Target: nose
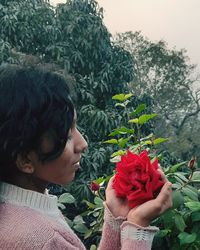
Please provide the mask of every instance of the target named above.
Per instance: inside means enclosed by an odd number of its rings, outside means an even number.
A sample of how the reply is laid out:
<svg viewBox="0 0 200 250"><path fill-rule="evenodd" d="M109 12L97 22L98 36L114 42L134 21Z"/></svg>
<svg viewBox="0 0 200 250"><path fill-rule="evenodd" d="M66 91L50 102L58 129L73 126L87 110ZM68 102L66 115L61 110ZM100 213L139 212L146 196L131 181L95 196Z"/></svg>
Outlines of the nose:
<svg viewBox="0 0 200 250"><path fill-rule="evenodd" d="M88 147L88 145L82 134L78 131L78 128L77 131L76 138L75 149L75 153L81 153L85 151Z"/></svg>

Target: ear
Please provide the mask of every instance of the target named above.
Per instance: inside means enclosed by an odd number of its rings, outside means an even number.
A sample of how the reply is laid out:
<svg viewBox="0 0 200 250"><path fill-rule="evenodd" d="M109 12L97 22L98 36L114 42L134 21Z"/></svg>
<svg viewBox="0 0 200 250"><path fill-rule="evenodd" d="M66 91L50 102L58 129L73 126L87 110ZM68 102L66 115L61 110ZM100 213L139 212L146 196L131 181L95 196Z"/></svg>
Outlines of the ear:
<svg viewBox="0 0 200 250"><path fill-rule="evenodd" d="M32 163L30 159L26 156L21 154L18 154L17 158L16 163L17 168L22 172L28 174L32 174L34 172L34 168Z"/></svg>

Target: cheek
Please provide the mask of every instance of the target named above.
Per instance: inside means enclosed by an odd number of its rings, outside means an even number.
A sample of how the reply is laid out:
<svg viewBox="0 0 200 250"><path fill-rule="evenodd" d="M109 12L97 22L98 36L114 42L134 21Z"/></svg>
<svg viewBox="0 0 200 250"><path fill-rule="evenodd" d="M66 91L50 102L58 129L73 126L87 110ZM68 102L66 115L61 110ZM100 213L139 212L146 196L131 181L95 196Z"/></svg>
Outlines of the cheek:
<svg viewBox="0 0 200 250"><path fill-rule="evenodd" d="M53 161L41 166L39 166L35 172L35 176L39 178L48 182L57 184L64 185L68 183L74 178L75 172L72 165L73 163L73 153L72 148L70 144L67 144L63 152L60 156L60 157Z"/></svg>
<svg viewBox="0 0 200 250"><path fill-rule="evenodd" d="M55 160L58 162L56 163L54 164L57 164L63 167L64 168L65 168L72 164L72 152L67 148L66 147L62 154L59 158L60 159Z"/></svg>
<svg viewBox="0 0 200 250"><path fill-rule="evenodd" d="M54 169L58 170L56 171L59 176L59 174L63 175L71 172L73 171L72 163L73 165L72 158L72 153L69 148L65 148L64 152L62 154L59 158L59 159L56 160L53 165L54 165Z"/></svg>

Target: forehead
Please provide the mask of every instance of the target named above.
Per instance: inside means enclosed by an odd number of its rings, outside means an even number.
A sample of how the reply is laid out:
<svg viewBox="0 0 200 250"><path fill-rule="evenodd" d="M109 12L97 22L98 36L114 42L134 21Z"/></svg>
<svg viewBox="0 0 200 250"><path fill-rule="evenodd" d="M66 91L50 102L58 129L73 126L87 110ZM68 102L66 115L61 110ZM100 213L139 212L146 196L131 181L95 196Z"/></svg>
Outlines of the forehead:
<svg viewBox="0 0 200 250"><path fill-rule="evenodd" d="M75 109L74 110L74 120L77 121L77 113Z"/></svg>
<svg viewBox="0 0 200 250"><path fill-rule="evenodd" d="M72 127L76 125L77 119L77 113L75 109L74 110L74 116L72 124Z"/></svg>

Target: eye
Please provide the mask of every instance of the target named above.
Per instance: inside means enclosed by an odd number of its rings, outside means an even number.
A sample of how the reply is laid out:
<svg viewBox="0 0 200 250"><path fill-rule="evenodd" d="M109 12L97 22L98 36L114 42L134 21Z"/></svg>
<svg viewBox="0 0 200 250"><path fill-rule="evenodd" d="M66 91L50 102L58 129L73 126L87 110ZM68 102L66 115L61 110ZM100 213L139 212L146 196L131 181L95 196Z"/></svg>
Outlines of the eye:
<svg viewBox="0 0 200 250"><path fill-rule="evenodd" d="M67 141L70 141L72 139L72 135L68 135L67 137Z"/></svg>
<svg viewBox="0 0 200 250"><path fill-rule="evenodd" d="M72 138L72 129L73 128L69 129L67 137L67 142L71 140Z"/></svg>

